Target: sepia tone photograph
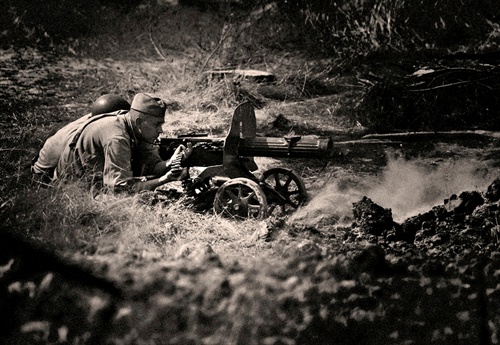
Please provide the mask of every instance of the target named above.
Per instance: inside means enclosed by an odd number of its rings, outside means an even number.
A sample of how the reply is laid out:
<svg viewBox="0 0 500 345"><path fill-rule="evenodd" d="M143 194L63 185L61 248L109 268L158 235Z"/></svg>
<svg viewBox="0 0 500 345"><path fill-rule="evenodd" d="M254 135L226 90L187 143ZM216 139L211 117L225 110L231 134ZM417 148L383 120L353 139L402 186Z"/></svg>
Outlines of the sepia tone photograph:
<svg viewBox="0 0 500 345"><path fill-rule="evenodd" d="M477 0L3 0L0 21L0 344L155 345L492 345L500 343L500 1Z"/></svg>

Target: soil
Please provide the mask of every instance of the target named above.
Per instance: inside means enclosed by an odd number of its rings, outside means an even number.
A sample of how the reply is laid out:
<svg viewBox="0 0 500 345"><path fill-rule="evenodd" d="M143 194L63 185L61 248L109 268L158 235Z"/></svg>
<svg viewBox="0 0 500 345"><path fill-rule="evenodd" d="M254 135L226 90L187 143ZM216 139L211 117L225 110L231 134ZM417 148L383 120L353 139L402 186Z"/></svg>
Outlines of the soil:
<svg viewBox="0 0 500 345"><path fill-rule="evenodd" d="M247 246L257 253L268 252L268 262L257 262L247 256L239 260L217 253L210 244L182 248L168 260L147 253L124 255L111 248L89 254L75 253L64 257L40 247L4 235L0 259L0 342L11 344L91 344L458 344L497 344L500 325L500 253L498 249L500 200L498 173L500 165L498 139L490 136L470 135L449 138L435 137L402 141L366 141L354 145L349 140L361 139L363 131L338 127L333 131L335 155L329 160L258 160L259 166L275 165L292 168L301 175L311 196L310 203L289 218L265 220L262 231ZM118 62L49 57L33 51L3 51L0 57L0 98L3 159L15 159L16 140L27 140L18 123L24 120L29 130L46 132L83 112L102 83L112 83L121 78L106 71ZM340 98L341 94L295 103L296 109ZM3 188L2 209L7 207L8 193L14 193L7 187ZM57 120L43 117L43 111L61 113ZM39 143L34 143L23 156L35 155ZM283 113L292 122L293 101ZM1 171L2 179L12 179L13 172ZM270 120L259 128L264 132L273 126ZM19 109L23 109L27 119L16 118ZM272 129L285 133L290 128ZM80 94L84 85L86 99Z"/></svg>

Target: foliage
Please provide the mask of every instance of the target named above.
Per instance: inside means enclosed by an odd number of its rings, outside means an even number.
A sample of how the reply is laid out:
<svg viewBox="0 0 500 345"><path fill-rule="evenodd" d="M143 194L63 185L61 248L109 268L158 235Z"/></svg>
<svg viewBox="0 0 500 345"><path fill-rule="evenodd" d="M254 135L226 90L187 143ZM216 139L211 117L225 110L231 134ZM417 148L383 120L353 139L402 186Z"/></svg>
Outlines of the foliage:
<svg viewBox="0 0 500 345"><path fill-rule="evenodd" d="M499 4L494 2L467 0L456 2L428 0L413 1L389 0L352 0L337 1L287 0L280 3L284 11L309 39L314 46L329 54L364 55L377 50L410 51L425 49L456 50L466 46L470 49L477 49L492 30L492 24L499 20L494 14L499 12Z"/></svg>
<svg viewBox="0 0 500 345"><path fill-rule="evenodd" d="M500 120L498 112L500 108L500 98L497 93L500 86L500 76L496 70L490 66L473 65L461 67L448 67L442 66L436 69L426 68L417 71L412 75L401 77L386 77L370 88L363 100L359 110L364 116L360 117L360 121L372 131L381 132L404 130L416 131L421 130L443 130L466 129L500 130Z"/></svg>
<svg viewBox="0 0 500 345"><path fill-rule="evenodd" d="M0 21L3 25L2 40L4 46L10 43L21 45L31 44L44 47L53 47L54 43L71 37L76 38L90 33L100 14L100 8L97 1L92 0L88 1L79 1L57 0L42 1L38 0L32 1L27 0L13 1L9 0L4 5L4 9L0 15Z"/></svg>
<svg viewBox="0 0 500 345"><path fill-rule="evenodd" d="M4 46L11 44L27 44L54 48L57 42L78 40L104 32L110 33L109 27L115 27L115 31L125 32L120 26L128 26L132 31L134 24L127 19L136 20L142 16L149 19L148 27L137 27L144 33L127 36L146 38L144 34L152 30L159 30L155 35L167 55L170 51L178 51L178 44L194 53L198 50L211 52L215 50L236 49L241 52L264 46L286 50L292 47L303 47L310 53L349 57L368 54L375 51L416 51L424 49L443 50L491 50L498 46L497 34L499 3L488 1L462 0L458 2L427 0L412 1L398 0L340 0L316 1L310 0L210 1L180 1L179 5L189 17L179 24L178 9L167 2L139 1L122 3L111 0L71 1L63 0L33 1L9 1L5 10L0 15L0 22L5 29L1 33ZM200 36L188 42L181 37L194 29L200 31ZM214 27L206 31L208 22L202 22L206 17ZM227 46L228 40L239 42L237 47L231 44ZM166 36L161 30L168 30L172 35ZM186 24L193 28L178 30ZM182 42L163 41L175 39ZM228 63L238 62L238 57ZM214 34L219 36L204 36Z"/></svg>

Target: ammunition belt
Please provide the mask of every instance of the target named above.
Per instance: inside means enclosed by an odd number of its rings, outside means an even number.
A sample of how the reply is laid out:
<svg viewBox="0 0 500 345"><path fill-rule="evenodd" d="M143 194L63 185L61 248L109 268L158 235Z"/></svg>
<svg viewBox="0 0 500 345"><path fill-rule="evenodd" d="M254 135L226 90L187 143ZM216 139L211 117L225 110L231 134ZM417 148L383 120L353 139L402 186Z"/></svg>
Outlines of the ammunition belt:
<svg viewBox="0 0 500 345"><path fill-rule="evenodd" d="M171 162L171 172L172 176L176 177L181 175L183 169L181 165L182 159L182 155L176 155Z"/></svg>

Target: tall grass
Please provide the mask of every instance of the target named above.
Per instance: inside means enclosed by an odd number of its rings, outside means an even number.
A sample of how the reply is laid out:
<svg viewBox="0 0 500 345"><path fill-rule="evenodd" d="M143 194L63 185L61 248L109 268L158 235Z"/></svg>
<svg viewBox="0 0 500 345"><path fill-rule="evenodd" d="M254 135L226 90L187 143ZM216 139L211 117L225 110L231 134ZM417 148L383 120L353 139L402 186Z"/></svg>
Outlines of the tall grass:
<svg viewBox="0 0 500 345"><path fill-rule="evenodd" d="M2 35L3 47L12 44L27 44L54 49L62 42L70 44L73 51L77 51L85 46L95 54L106 54L111 51L119 51L126 56L139 49L144 56L158 55L165 60L180 53L206 67L221 64L237 64L262 59L262 48L289 50L301 47L314 54L320 53L342 57L361 55L380 50L397 52L427 49L448 50L468 50L490 49L491 45L484 46L498 24L499 3L494 1L463 0L458 2L439 0L331 0L325 1L303 0L261 0L254 2L245 1L238 4L227 0L211 2L212 6L203 1L180 1L181 5L173 6L168 2L138 1L130 2L125 6L111 0L71 1L63 0L35 1L8 1L0 16L0 22L4 28ZM110 36L109 44L88 44L87 37L98 37L103 34Z"/></svg>
<svg viewBox="0 0 500 345"><path fill-rule="evenodd" d="M499 4L495 2L483 1L478 2L469 0L456 2L429 0L412 1L398 0L333 0L320 2L307 0L284 1L285 13L294 19L305 35L309 35L311 41L319 50L329 54L341 54L346 56L363 55L380 50L398 52L428 49L453 51L463 49L477 50L492 31L492 23L498 23L498 17L494 17L499 10Z"/></svg>
<svg viewBox="0 0 500 345"><path fill-rule="evenodd" d="M11 231L18 231L53 249L64 253L101 254L108 252L130 255L149 256L157 258L179 258L187 256L202 244L209 244L218 255L228 261L245 258L252 234L266 223L253 220L236 222L228 219L195 212L184 198L154 205L151 204L151 194L142 194L130 196L106 194L95 194L79 183L63 183L50 187L42 187L21 191L8 208L9 215L2 212L3 225Z"/></svg>

